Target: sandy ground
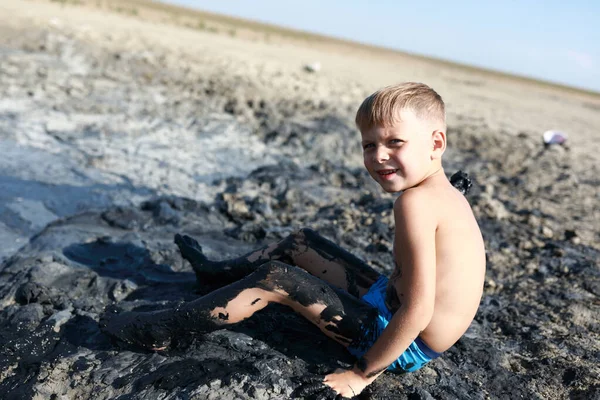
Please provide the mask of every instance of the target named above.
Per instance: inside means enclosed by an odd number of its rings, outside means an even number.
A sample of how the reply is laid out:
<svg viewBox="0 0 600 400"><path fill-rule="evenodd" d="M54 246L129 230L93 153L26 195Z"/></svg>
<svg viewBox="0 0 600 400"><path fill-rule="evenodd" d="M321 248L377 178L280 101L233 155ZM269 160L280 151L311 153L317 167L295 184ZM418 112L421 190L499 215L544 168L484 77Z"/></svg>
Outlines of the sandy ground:
<svg viewBox="0 0 600 400"><path fill-rule="evenodd" d="M417 398L509 398L511 389L521 396L536 398L598 397L598 332L600 281L597 261L600 239L599 150L600 96L388 51L317 41L210 32L94 7L37 0L0 0L0 214L2 319L10 329L21 309L36 315L23 326L42 332L36 321L50 321L55 334L70 317L85 315L96 322L105 303L124 300L137 290L155 306L163 303L141 290L151 281L180 282L161 268L131 285L128 277L115 272L99 274L100 289L89 292L89 304L52 302L54 308L21 307L17 295L24 282L55 285L62 299L90 289L74 277L62 286L44 275L39 280L30 268L47 263L62 273L80 274L64 249L108 234L148 249L154 264L176 264L175 271L186 270L161 231L184 230L203 236L209 256L233 255L305 224L317 227L385 272L389 255L372 251L372 240L382 249L389 245L389 232L372 220L391 221L385 205L392 197L377 193L363 173L353 114L364 97L383 85L410 80L426 82L437 90L447 103L450 146L446 155L447 173L466 168L476 182L471 202L486 238L489 266L481 312L460 349L472 363L464 367L465 381L450 373L461 357L458 350L421 374L425 387L409 379ZM53 393L89 394L89 384L79 392L47 383L37 370L35 384L12 355L0 360L7 369L0 376L0 391L22 383L40 398ZM568 145L543 148L541 134L551 128L568 133ZM122 354L116 365L127 370L134 363L157 362ZM186 287L158 294L169 301L190 297ZM140 392L107 380L111 395ZM107 348L99 345L79 354L88 361ZM318 61L323 68L317 73L307 73L302 66ZM95 322L86 327L98 343L103 343ZM59 364L72 368L72 356L61 353ZM283 398L290 392L280 388L264 398ZM365 200L372 197L384 203L381 209ZM115 365L95 364L95 374ZM171 196L169 201L143 203L161 196ZM47 351L42 358L45 363L57 356ZM240 398L257 398L238 388ZM153 214L152 224L138 215ZM191 206L183 199L209 204ZM438 378L439 390L427 385ZM389 378L384 389L397 382Z"/></svg>
<svg viewBox="0 0 600 400"><path fill-rule="evenodd" d="M138 112L146 106L140 102L153 103L156 108L171 101L160 76L144 76L143 67L137 72L139 78L152 81L143 98L127 97L133 89L111 76L94 76L91 56L82 54L77 46L89 46L88 50L107 52L139 64L157 64L180 75L180 83L213 76L245 83L229 88L233 95L250 98L258 93L277 102L286 101L331 102L349 118L345 122L351 125L353 111L364 97L381 86L410 79L428 83L444 97L448 109L449 143L453 144L453 130L470 127L483 137L492 133L508 137L517 143L527 139L540 142L544 130L555 129L568 132L573 172L584 174L584 179L598 179L597 155L599 150L600 97L412 57L406 55L325 43L314 43L280 39L270 41L234 37L154 22L91 7L61 5L54 1L0 1L2 24L6 40L22 40L46 34L43 45L60 52L56 74L46 77L44 84L62 94L66 89L83 96L86 91L86 78L94 77L96 91L103 91L98 101L107 104L112 96L116 98L103 114L97 109L76 110L72 108L65 113L43 95L40 86L28 88L30 94L9 85L0 104L0 111L20 115L19 122L24 133L17 135L20 142L56 155L61 146L48 141L46 132L75 130L83 125L99 130L136 131L136 137L121 141L111 138L87 142L88 153L95 153L95 183L108 184L122 183L205 200L215 195L203 183L216 177L244 174L237 167L225 162L227 150L241 155L247 171L262 163L274 162L279 150L265 148L264 144L241 132L249 129L247 121L213 113L201 122L203 132L218 132L217 138L186 141L173 158L173 141L188 139L198 131L193 109L187 110L184 119L170 125L146 115L141 118ZM322 64L321 73L309 75L303 72L302 66L316 61ZM354 149L342 161L351 165L360 164L360 155ZM5 73L14 73L21 67L4 62ZM134 160L126 154L143 152L144 161ZM25 172L12 161L4 159L4 163ZM18 156L28 170L33 164ZM207 117L199 108L197 116ZM234 145L228 135L236 136ZM185 99L188 93L178 93Z"/></svg>
<svg viewBox="0 0 600 400"><path fill-rule="evenodd" d="M30 23L37 28L60 29L51 23L53 18L60 20L60 27L76 38L87 40L97 46L116 51L125 49L151 52L168 50L174 67L203 71L227 66L223 73L253 77L257 86L276 88L281 95L292 95L285 90L292 90L301 96L323 98L336 94L341 103L354 107L365 95L382 86L401 81L423 81L437 89L448 104L448 124L452 126L465 119L483 120L489 129L496 131L505 130L510 134L524 133L536 137L549 128L563 130L571 135L573 149L578 157L591 157L598 148L598 134L596 127L600 121L598 110L600 98L521 81L418 59L406 55L362 50L336 49L334 44L320 44L301 46L296 42L287 45L280 40L274 45L258 40L252 41L161 24L153 24L107 12L89 12L87 8L72 6L62 7L56 4L32 1L2 1L3 17L12 16L3 25L22 27ZM321 72L302 87L295 89L295 76L301 73L301 65L319 60L323 67Z"/></svg>

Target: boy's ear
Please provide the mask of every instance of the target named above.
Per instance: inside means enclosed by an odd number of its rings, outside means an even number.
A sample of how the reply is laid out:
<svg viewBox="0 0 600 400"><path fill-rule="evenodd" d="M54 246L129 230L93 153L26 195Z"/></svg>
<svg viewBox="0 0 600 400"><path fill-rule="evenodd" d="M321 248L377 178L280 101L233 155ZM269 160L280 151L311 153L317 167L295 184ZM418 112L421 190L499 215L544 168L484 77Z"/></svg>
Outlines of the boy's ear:
<svg viewBox="0 0 600 400"><path fill-rule="evenodd" d="M432 134L432 148L431 159L440 159L445 151L446 147L446 135L444 131L439 130L435 130Z"/></svg>

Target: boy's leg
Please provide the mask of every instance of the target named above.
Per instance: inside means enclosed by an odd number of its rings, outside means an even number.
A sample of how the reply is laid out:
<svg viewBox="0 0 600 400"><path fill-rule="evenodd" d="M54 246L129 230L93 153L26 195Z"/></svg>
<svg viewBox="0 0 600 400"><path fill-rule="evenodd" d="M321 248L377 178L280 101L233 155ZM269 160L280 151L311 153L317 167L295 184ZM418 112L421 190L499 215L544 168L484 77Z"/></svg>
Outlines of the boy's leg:
<svg viewBox="0 0 600 400"><path fill-rule="evenodd" d="M198 299L172 309L149 312L128 312L116 315L108 315L100 322L103 330L125 342L153 350L164 349L170 345L172 338L194 332L209 332L240 321L249 317L272 302L287 305L316 325L328 336L345 346L358 343L361 339L361 328L375 323L377 316L377 310L348 294L334 289L321 280L296 267L291 266L275 261L262 265L253 273L243 279L208 294Z"/></svg>
<svg viewBox="0 0 600 400"><path fill-rule="evenodd" d="M223 261L211 261L205 257L200 246L193 238L187 236L175 235L175 242L178 246L183 257L190 262L199 279L207 281L230 283L247 275L266 262L276 260L292 265L298 266L315 276L358 297L366 293L372 284L381 276L363 261L320 235L312 229L304 228L290 235L282 240L237 258Z"/></svg>

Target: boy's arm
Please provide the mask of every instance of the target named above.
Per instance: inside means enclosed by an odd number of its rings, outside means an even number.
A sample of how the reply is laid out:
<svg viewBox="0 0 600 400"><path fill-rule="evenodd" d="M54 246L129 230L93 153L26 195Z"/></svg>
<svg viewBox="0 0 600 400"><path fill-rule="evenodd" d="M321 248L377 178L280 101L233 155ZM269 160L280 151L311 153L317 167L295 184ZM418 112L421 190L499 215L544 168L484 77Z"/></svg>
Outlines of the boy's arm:
<svg viewBox="0 0 600 400"><path fill-rule="evenodd" d="M365 377L373 377L378 375L397 359L429 324L434 311L436 276L436 256L435 237L437 226L437 219L432 209L431 201L423 190L413 189L405 192L394 203L395 229L395 256L398 272L393 282L400 305L386 329L357 365Z"/></svg>
<svg viewBox="0 0 600 400"><path fill-rule="evenodd" d="M435 235L437 227L437 220L432 210L431 202L426 193L413 189L405 192L394 203L395 225L395 260L399 271L395 274L395 282L393 282L400 305L387 327L374 344L358 362L352 370L345 373L344 379L361 388L352 388L357 393L373 381L391 364L398 358L428 325L433 313L435 297L436 271L436 258ZM331 378L333 374L325 378L328 385L333 387ZM343 388L346 382L335 382L336 386Z"/></svg>

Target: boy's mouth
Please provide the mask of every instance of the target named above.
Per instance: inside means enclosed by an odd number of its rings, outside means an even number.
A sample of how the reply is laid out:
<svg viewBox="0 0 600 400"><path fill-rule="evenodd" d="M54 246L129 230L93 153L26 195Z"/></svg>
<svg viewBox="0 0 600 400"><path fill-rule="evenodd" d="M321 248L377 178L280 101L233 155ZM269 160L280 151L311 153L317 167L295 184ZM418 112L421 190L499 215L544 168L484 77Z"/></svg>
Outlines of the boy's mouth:
<svg viewBox="0 0 600 400"><path fill-rule="evenodd" d="M383 169L385 170L380 170L376 171L379 176L383 179L386 180L392 179L397 171L397 169Z"/></svg>

